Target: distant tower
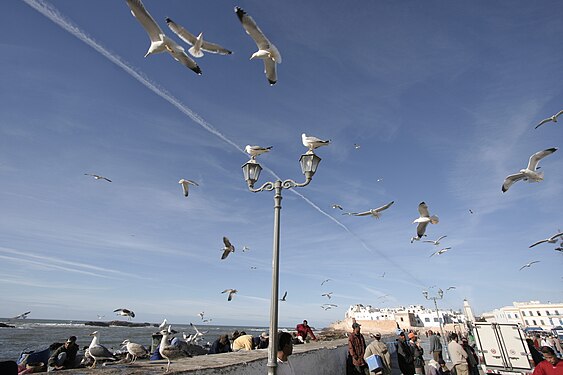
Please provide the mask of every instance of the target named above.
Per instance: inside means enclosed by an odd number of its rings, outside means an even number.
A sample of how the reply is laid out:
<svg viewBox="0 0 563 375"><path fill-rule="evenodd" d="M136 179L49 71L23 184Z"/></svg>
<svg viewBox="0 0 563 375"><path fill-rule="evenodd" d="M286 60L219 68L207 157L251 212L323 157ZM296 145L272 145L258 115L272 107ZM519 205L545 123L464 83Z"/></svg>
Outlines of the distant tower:
<svg viewBox="0 0 563 375"><path fill-rule="evenodd" d="M463 304L463 310L467 320L471 322L475 322L475 317L474 315L471 307L466 299L464 299Z"/></svg>

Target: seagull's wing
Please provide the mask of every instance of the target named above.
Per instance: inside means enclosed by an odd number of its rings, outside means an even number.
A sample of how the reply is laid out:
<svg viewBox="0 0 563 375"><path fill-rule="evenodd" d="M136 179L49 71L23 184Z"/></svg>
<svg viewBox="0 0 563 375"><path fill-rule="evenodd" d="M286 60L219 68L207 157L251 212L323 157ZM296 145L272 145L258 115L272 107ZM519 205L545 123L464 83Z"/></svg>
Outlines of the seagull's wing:
<svg viewBox="0 0 563 375"><path fill-rule="evenodd" d="M190 45L194 45L197 39L195 35L191 34L191 33L181 26L175 23L174 21L167 17L166 22L169 28L181 39L185 42Z"/></svg>
<svg viewBox="0 0 563 375"><path fill-rule="evenodd" d="M421 238L424 236L428 222L424 222L426 223L419 223L417 227L417 235L420 239Z"/></svg>
<svg viewBox="0 0 563 375"><path fill-rule="evenodd" d="M531 248L535 246L548 241L549 240L546 239L538 241L533 244L528 247Z"/></svg>
<svg viewBox="0 0 563 375"><path fill-rule="evenodd" d="M563 236L563 232L559 232L561 233L558 233L550 237L550 241L551 239L552 241L558 239L556 238L561 237Z"/></svg>
<svg viewBox="0 0 563 375"><path fill-rule="evenodd" d="M528 167L526 167L530 170L535 171L538 164L540 160L556 151L558 149L556 148L550 148L545 150L537 152L530 157Z"/></svg>
<svg viewBox="0 0 563 375"><path fill-rule="evenodd" d="M285 291L284 296L283 294L282 300L285 300L287 296L287 291Z"/></svg>
<svg viewBox="0 0 563 375"><path fill-rule="evenodd" d="M109 182L113 182L111 180L105 177L100 177L103 179Z"/></svg>
<svg viewBox="0 0 563 375"><path fill-rule="evenodd" d="M265 59L264 60L264 65L266 77L271 85L274 85L277 81L277 69L276 67L277 63L271 59L267 58Z"/></svg>
<svg viewBox="0 0 563 375"><path fill-rule="evenodd" d="M428 207L425 202L421 202L418 207L418 211L419 211L421 217L427 217L431 216L429 214Z"/></svg>
<svg viewBox="0 0 563 375"><path fill-rule="evenodd" d="M198 186L200 185L196 182L192 180L186 180L189 184L197 186Z"/></svg>
<svg viewBox="0 0 563 375"><path fill-rule="evenodd" d="M512 184L524 178L526 176L522 173L515 173L517 174L510 175L506 177L504 182L502 186L502 192L504 192L508 191L508 190Z"/></svg>
<svg viewBox="0 0 563 375"><path fill-rule="evenodd" d="M435 241L438 242L444 238L448 237L446 236L448 235L444 235L440 237Z"/></svg>
<svg viewBox="0 0 563 375"><path fill-rule="evenodd" d="M178 182L182 185L182 187L184 196L187 197L188 197L189 193L189 185L186 180L183 179Z"/></svg>
<svg viewBox="0 0 563 375"><path fill-rule="evenodd" d="M358 213L355 212L347 213L348 215L359 216L367 216L372 214L371 209L370 211L366 211Z"/></svg>
<svg viewBox="0 0 563 375"><path fill-rule="evenodd" d="M429 256L431 257L435 255L439 254L439 250L437 251L436 251Z"/></svg>
<svg viewBox="0 0 563 375"><path fill-rule="evenodd" d="M539 261L533 261L529 263L528 264L528 265L532 265L533 264L541 262Z"/></svg>
<svg viewBox="0 0 563 375"><path fill-rule="evenodd" d="M424 240L421 242L432 243L434 244L438 241L430 240Z"/></svg>
<svg viewBox="0 0 563 375"><path fill-rule="evenodd" d="M154 42L162 40L163 31L161 29L153 18L148 12L145 8L141 0L126 0L129 7L133 15L140 23L149 35L150 40Z"/></svg>
<svg viewBox="0 0 563 375"><path fill-rule="evenodd" d="M230 248L226 248L223 253L221 257L222 260L227 258L231 251Z"/></svg>
<svg viewBox="0 0 563 375"><path fill-rule="evenodd" d="M179 50L175 49L171 50L167 49L167 53L168 51L172 57L183 65L195 72L196 74L201 75L202 73L201 69L196 62L187 55L183 49Z"/></svg>
<svg viewBox="0 0 563 375"><path fill-rule="evenodd" d="M562 113L563 115L563 110L559 111L556 115L553 116L556 118L560 116Z"/></svg>
<svg viewBox="0 0 563 375"><path fill-rule="evenodd" d="M232 245L227 237L226 238L224 235L223 240L225 247L230 248L232 247Z"/></svg>
<svg viewBox="0 0 563 375"><path fill-rule="evenodd" d="M538 123L535 127L536 130L539 126L540 126L548 122L552 121L552 119L551 118L547 118L543 120Z"/></svg>
<svg viewBox="0 0 563 375"><path fill-rule="evenodd" d="M258 47L260 49L264 50L270 48L271 44L270 42L255 22L252 17L247 14L244 10L239 7L235 7L235 11L243 27L248 35L254 40Z"/></svg>
<svg viewBox="0 0 563 375"><path fill-rule="evenodd" d="M374 209L374 211L379 212L380 212L387 209L388 208L395 203L393 202L395 201L391 201L391 202L385 205L378 208Z"/></svg>

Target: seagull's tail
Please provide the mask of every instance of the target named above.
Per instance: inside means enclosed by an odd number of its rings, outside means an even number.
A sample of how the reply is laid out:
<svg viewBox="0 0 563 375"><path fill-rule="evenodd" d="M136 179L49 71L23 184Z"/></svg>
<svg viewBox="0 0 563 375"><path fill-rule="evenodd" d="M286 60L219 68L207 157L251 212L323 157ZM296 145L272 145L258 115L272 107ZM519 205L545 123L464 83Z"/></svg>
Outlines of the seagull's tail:
<svg viewBox="0 0 563 375"><path fill-rule="evenodd" d="M439 218L435 215L434 215L430 217L430 223L433 224L437 224L439 222Z"/></svg>
<svg viewBox="0 0 563 375"><path fill-rule="evenodd" d="M194 46L190 48L189 47L188 52L194 57L199 58L203 56L204 55L202 51Z"/></svg>

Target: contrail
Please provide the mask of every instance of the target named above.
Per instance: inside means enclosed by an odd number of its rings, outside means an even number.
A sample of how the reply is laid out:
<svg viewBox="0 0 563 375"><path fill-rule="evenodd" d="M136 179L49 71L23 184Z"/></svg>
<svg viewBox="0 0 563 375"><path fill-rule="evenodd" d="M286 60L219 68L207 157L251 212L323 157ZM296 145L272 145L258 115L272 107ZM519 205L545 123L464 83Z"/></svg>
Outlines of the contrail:
<svg viewBox="0 0 563 375"><path fill-rule="evenodd" d="M238 145L228 138L197 114L164 89L134 68L118 56L112 53L98 43L65 17L55 8L52 5L41 0L22 0L30 6L73 35L91 47L130 75L146 87L162 98L167 101L189 117L196 123L209 132L218 137L235 148L246 156L246 152ZM366 250L370 252L374 252L362 239L343 224L324 211L307 198L295 190L290 189L293 193L297 195L319 212L334 222L359 241ZM398 264L393 261L385 254L375 249L377 254L414 279L417 279ZM279 179L279 178L270 168L265 168L270 174Z"/></svg>

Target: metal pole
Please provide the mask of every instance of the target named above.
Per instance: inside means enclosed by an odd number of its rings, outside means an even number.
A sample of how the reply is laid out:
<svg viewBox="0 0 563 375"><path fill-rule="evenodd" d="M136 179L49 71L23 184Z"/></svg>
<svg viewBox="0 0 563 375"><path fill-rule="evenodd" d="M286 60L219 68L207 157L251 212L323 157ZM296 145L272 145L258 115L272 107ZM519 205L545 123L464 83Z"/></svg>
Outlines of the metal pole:
<svg viewBox="0 0 563 375"><path fill-rule="evenodd" d="M446 338L445 338L440 317L438 310L436 299L438 298L434 297L433 298L434 302L437 316L441 334L442 335L442 339L444 343L445 359L448 360L450 359L448 351Z"/></svg>
<svg viewBox="0 0 563 375"><path fill-rule="evenodd" d="M272 269L272 286L271 297L270 320L269 334L268 357L268 361L267 365L268 371L268 375L275 375L277 366L277 346L278 316L278 298L279 276L279 253L280 231L280 217L282 194L282 184L280 180L277 180L274 185L275 190L274 201L274 227L273 246Z"/></svg>

